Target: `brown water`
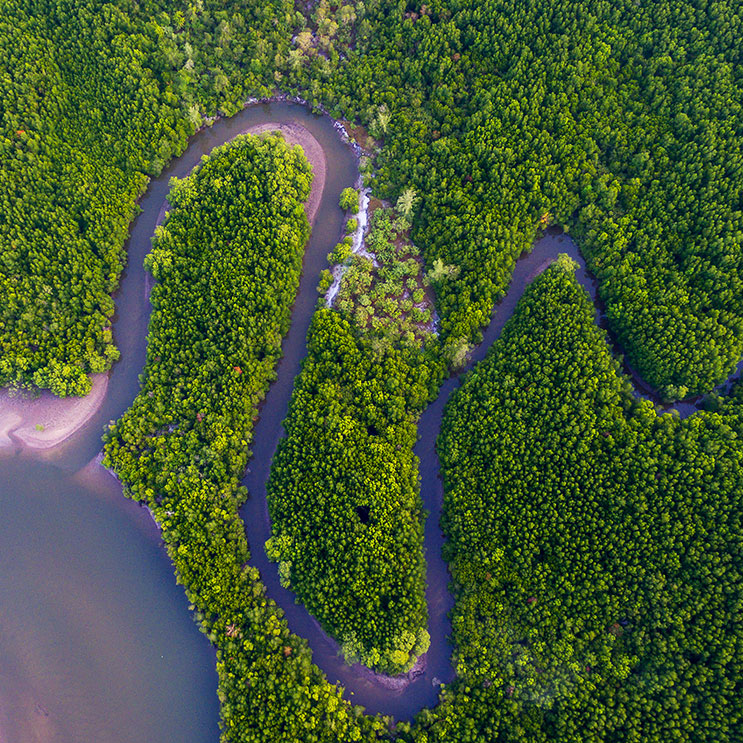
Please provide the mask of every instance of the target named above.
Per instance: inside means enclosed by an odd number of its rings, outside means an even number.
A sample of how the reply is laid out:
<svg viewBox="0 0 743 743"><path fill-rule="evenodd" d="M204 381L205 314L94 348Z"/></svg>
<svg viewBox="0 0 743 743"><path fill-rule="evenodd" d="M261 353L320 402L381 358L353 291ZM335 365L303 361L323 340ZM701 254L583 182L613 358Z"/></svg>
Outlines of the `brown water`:
<svg viewBox="0 0 743 743"><path fill-rule="evenodd" d="M370 710L405 719L436 703L440 683L452 680L448 572L441 555L443 540L439 527L442 491L435 445L444 406L461 378L450 378L421 418L416 453L420 459L422 498L430 514L425 529L431 644L423 671L409 683L395 686L360 666L345 666L335 643L279 583L276 566L268 562L262 545L270 534L264 489L295 379L305 353L305 338L315 304L317 278L342 230L342 215L337 206L340 189L354 182L358 171L352 150L341 142L330 121L293 104L256 105L194 137L186 153L149 186L128 242L129 263L117 295L114 334L123 356L112 372L107 397L99 415L43 460L20 456L0 461L0 645L0 739L1 743L176 741L216 741L218 712L214 652L189 617L182 589L175 585L172 568L148 513L122 497L120 485L95 465L87 466L85 478L75 474L99 452L103 424L121 415L136 396L145 357L149 305L142 263L173 176L186 176L202 156L251 125L269 122L297 122L309 129L324 148L329 169L317 221L305 258L304 271L276 383L270 388L255 434L254 456L244 481L252 494L242 511L253 558L270 595L284 610L291 630L307 638L318 666L345 687L345 696ZM563 251L579 262L578 278L596 301L596 288L572 239L552 231L535 243L533 251L516 262L513 281L467 368L482 359L510 316L528 283ZM675 406L683 416L696 410L692 402ZM597 304L597 322L603 318Z"/></svg>

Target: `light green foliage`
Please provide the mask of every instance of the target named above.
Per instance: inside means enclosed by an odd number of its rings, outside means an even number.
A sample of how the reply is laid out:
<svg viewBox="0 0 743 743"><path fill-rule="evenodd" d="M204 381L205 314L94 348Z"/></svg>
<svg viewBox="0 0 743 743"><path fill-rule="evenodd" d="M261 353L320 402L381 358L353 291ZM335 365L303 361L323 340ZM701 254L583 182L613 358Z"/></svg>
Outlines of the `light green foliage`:
<svg viewBox="0 0 743 743"><path fill-rule="evenodd" d="M337 244L333 252L328 255L329 262L335 264L342 264L346 262L352 254L352 246L345 241Z"/></svg>
<svg viewBox="0 0 743 743"><path fill-rule="evenodd" d="M444 356L453 370L459 370L464 366L473 347L468 342L466 338L449 338L444 346Z"/></svg>
<svg viewBox="0 0 743 743"><path fill-rule="evenodd" d="M407 226L392 217L392 211L378 208L372 215L370 231L366 239L365 247L379 261L377 268L369 258L356 256L343 277L336 306L363 332L380 335L404 344L419 346L431 337L432 308L424 293L421 262L413 257L416 253L407 236Z"/></svg>
<svg viewBox="0 0 743 743"><path fill-rule="evenodd" d="M318 286L318 293L323 296L326 294L333 282L333 277L332 273L329 269L325 269L321 272L320 279Z"/></svg>
<svg viewBox="0 0 743 743"><path fill-rule="evenodd" d="M357 17L356 2L330 3L326 0L320 0L313 4L310 17L306 19L299 15L302 25L308 20L312 22L314 29L304 28L295 38L296 51L290 54L290 67L295 72L300 71L305 63L315 60L326 70L328 57L334 63L338 63L338 48L342 49L352 41L352 33ZM358 3L359 8L363 11L363 4Z"/></svg>
<svg viewBox="0 0 743 743"><path fill-rule="evenodd" d="M215 151L188 180L175 183L170 198L173 208L166 224L158 233L148 263L159 277L151 296L153 306L143 387L133 405L106 435L105 461L123 481L128 495L147 505L162 528L163 539L202 628L216 646L224 742L265 741L268 730L282 730L275 739L313 741L357 740L377 723L371 719L361 720L312 664L306 642L290 634L276 606L266 598L256 570L248 567L249 553L237 506L247 495L238 483L248 459L252 425L281 353L280 340L287 330L309 228L302 204L310 190L311 170L301 151L272 135L261 138L243 137ZM282 581L289 577L291 565L281 564ZM251 692L245 693L248 678Z"/></svg>
<svg viewBox="0 0 743 743"><path fill-rule="evenodd" d="M359 192L351 187L346 187L341 193L339 201L340 208L345 211L349 211L354 214L358 213L359 209Z"/></svg>
<svg viewBox="0 0 743 743"><path fill-rule="evenodd" d="M562 260L534 281L487 358L471 373L447 406L439 445L445 484L444 525L456 599L453 621L459 689L432 717L437 721L420 741L467 740L466 729L490 730L489 739L597 742L621 740L654 741L739 740L743 734L743 717L739 694L743 680L742 564L743 410L739 402L722 402L723 414L700 413L687 420L656 413L651 403L634 398L593 319L593 305L574 279L569 261Z"/></svg>
<svg viewBox="0 0 743 743"><path fill-rule="evenodd" d="M370 126L370 131L374 137L383 137L387 132L390 122L391 115L387 105L383 103L378 107L373 110Z"/></svg>
<svg viewBox="0 0 743 743"><path fill-rule="evenodd" d="M426 277L429 282L439 286L446 280L453 280L458 278L460 271L459 267L454 265L445 265L442 259L438 258L434 260L433 265Z"/></svg>
<svg viewBox="0 0 743 743"><path fill-rule="evenodd" d="M418 199L414 190L410 188L405 188L397 200L395 208L399 215L409 222L412 220L414 207Z"/></svg>

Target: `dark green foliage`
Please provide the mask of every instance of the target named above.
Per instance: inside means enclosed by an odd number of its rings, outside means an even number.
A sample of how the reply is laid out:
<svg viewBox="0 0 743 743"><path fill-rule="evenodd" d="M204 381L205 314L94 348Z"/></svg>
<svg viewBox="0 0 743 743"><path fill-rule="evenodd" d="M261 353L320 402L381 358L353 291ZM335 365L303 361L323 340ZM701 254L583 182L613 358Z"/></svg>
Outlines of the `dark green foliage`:
<svg viewBox="0 0 743 743"><path fill-rule="evenodd" d="M304 740L333 742L360 739L361 731L378 725L373 719L362 720L312 664L306 642L290 634L276 606L266 598L257 570L248 567L249 553L237 507L246 494L238 483L250 453L248 447L257 408L272 378L298 284L303 249L310 231L301 202L308 196L311 179L310 167L299 149L287 147L279 136L260 137L242 137L216 150L190 178L174 183L170 199L174 209L157 235L148 263L159 282L152 292L153 307L143 388L133 405L106 435L106 462L124 482L127 494L148 506L162 529L163 539L202 628L217 647L224 741Z"/></svg>
<svg viewBox="0 0 743 743"><path fill-rule="evenodd" d="M742 562L743 408L729 402L727 414L700 413L687 420L656 413L651 403L634 399L593 320L593 307L572 276L569 259L563 258L532 284L490 354L468 377L447 408L439 444L445 481L445 527L456 598L454 628L459 689L426 723L432 727L426 740L737 741L743 734L740 699L743 688Z"/></svg>
<svg viewBox="0 0 743 743"><path fill-rule="evenodd" d="M349 116L360 117L374 135L384 138L374 190L393 200L411 187L419 197L412 239L423 248L429 267L438 258L461 269L458 279L436 283L443 336L471 340L507 285L515 258L531 244L536 226L545 218L576 228L592 269L600 276L612 328L643 377L655 386L686 387L690 393L707 389L727 375L743 350L743 312L741 287L743 90L740 69L743 8L739 2L703 3L673 0L662 5L624 0L555 0L534 2L465 0L402 5L391 0L370 0L357 27L354 49L322 92Z"/></svg>
<svg viewBox="0 0 743 743"><path fill-rule="evenodd" d="M242 137L218 149L188 178L173 183L169 200L174 210L163 227L159 227L145 264L158 281L152 292L153 313L148 340L148 355L142 391L116 428L109 445L109 456L117 445L116 466L125 479L134 476L130 489L142 497L136 486L138 473L148 473L147 486L158 493L185 467L196 466L229 491L235 489L247 462L250 420L272 377L298 283L303 249L310 232L302 205L310 190L311 170L300 150L288 148L279 137Z"/></svg>
<svg viewBox="0 0 743 743"><path fill-rule="evenodd" d="M743 350L740 266L743 110L740 77L741 4L728 0L710 5L673 0L660 10L628 0L533 3L471 1L405 7L389 0L317 6L306 19L286 0L265 4L214 0L173 8L155 0L140 4L10 0L0 15L3 75L2 193L9 198L0 227L3 295L0 384L35 381L61 394L85 392L87 372L108 368L115 355L107 329L112 307L109 296L122 266L121 243L147 173L157 173L207 113L236 111L248 95L269 95L276 84L365 122L373 136L384 140L375 187L385 197L416 193L414 241L423 246L429 267L437 259L460 269L459 278L437 281L442 334L454 344L472 340L506 286L515 257L529 245L543 218L574 226L599 278L612 327L642 376L670 396L706 390L726 375Z"/></svg>
<svg viewBox="0 0 743 743"><path fill-rule="evenodd" d="M7 0L0 11L0 231L0 384L36 384L60 395L85 394L91 386L86 374L106 370L118 356L109 328L114 306L111 297L125 260L122 248L138 197L145 189L148 175L157 174L172 156L181 152L204 116L237 111L249 95L270 95L275 52L288 44L289 30L283 24L286 2L253 3L206 0L176 9L161 0L98 2L90 0Z"/></svg>
<svg viewBox="0 0 743 743"><path fill-rule="evenodd" d="M425 567L422 551L422 509L418 488L418 459L411 453L416 437L415 420L429 396L429 371L421 353L362 340L347 322L331 310L320 310L313 319L308 342L308 353L294 391L286 427L287 437L280 442L272 469L267 491L273 534L267 546L270 558L280 563L281 576L328 631L341 641L345 656L390 674L407 670L428 646L427 613L424 595Z"/></svg>

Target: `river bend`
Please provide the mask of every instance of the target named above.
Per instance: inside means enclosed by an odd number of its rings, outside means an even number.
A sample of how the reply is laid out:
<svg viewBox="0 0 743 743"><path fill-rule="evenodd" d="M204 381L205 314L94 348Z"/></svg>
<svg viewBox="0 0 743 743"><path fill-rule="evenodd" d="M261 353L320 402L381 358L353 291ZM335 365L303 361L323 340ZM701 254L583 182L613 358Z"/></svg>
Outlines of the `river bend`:
<svg viewBox="0 0 743 743"><path fill-rule="evenodd" d="M242 511L251 552L251 562L258 567L269 596L284 610L291 631L308 639L316 665L345 688L345 696L368 710L407 719L437 701L439 685L452 680L449 612L454 604L448 589L449 574L442 556L443 537L439 525L443 494L435 445L444 408L462 375L448 379L420 419L416 453L420 461L421 496L429 515L425 526L430 644L422 672L398 682L378 675L359 665L347 666L339 656L337 644L279 582L276 566L268 562L263 546L270 533L265 493L273 453L282 434L293 385L306 352L307 331L317 302L316 284L329 252L342 234L344 218L337 204L341 189L358 179L357 155L339 136L330 119L313 115L301 104L256 104L192 137L187 151L150 184L128 239L128 264L117 293L114 335L122 356L111 372L107 394L100 411L65 442L44 455L45 463L25 453L0 461L1 494L6 518L23 510L23 500L40 489L51 494L51 502L35 514L35 531L46 540L46 560L67 562L71 591L86 584L92 564L85 551L111 552L117 560L104 560L100 583L120 587L130 569L132 551L142 549L135 531L143 531L145 543L151 543L153 526L142 525L143 510L130 503L110 508L108 532L98 539L101 524L95 497L75 519L64 518L70 507L69 492L102 493L121 492L120 486L95 463L81 469L99 453L101 428L126 410L139 392L139 374L144 367L149 316L148 281L142 263L166 201L171 176L185 177L204 155L248 128L268 123L298 124L308 129L322 147L329 167L318 213L304 259L303 273L276 380L264 401L253 439L253 456L243 482L251 494ZM146 677L146 669L128 664L125 650L107 657L103 668L95 657L83 666L74 650L80 630L79 617L42 623L50 646L74 648L60 659L78 676L79 696L69 699L65 674L46 674L43 656L7 680L0 672L0 731L22 730L7 740L97 740L103 732L107 740L126 743L131 729L110 730L105 721L121 719L119 711L136 709L142 703L126 682L117 686L119 694L103 700L92 691L115 679ZM473 351L467 370L483 358L511 316L526 286L562 252L579 262L577 277L595 302L597 322L604 324L595 285L573 240L553 230L536 241L532 251L518 259L508 292L496 308L480 345ZM204 708L192 694L160 701L175 707L171 728L164 729L159 714L139 721L142 740L201 741L216 737L216 698L213 694ZM177 688L184 677L203 695L205 685L215 690L214 654L187 618L184 605L176 607L182 649L188 656L189 674L177 660L161 670L161 655L149 659L158 668L157 683L166 690ZM137 590L123 594L87 595L86 613L96 626L105 626L107 616L127 608L118 604L137 601ZM144 593L170 597L176 589L163 552L150 567L141 566ZM11 565L0 576L0 588L20 580L41 585L39 603L58 602L43 568L19 571ZM38 621L38 605L29 604L14 619L18 627ZM10 535L20 560L38 553L38 546ZM12 637L0 646L0 658L23 664L23 652L12 654ZM28 709L16 719L2 713L21 694ZM685 417L696 410L694 401L669 406ZM199 710L201 722L182 724L190 708ZM173 621L164 607L155 618L155 624ZM45 700L67 698L67 712ZM43 732L54 725L66 732L60 737ZM114 534L133 540L128 549ZM650 393L635 376L640 395ZM145 648L150 648L146 637L138 635ZM98 706L93 714L90 706L93 696Z"/></svg>

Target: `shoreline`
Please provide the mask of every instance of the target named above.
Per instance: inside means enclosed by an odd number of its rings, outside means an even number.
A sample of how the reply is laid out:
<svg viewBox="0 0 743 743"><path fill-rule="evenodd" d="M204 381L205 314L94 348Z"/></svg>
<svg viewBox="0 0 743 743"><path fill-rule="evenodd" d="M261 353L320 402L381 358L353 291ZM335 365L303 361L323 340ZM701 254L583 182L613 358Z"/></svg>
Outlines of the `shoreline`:
<svg viewBox="0 0 743 743"><path fill-rule="evenodd" d="M91 375L92 384L91 391L84 397L56 397L48 390L41 390L38 396L28 391L21 390L16 393L9 388L0 389L0 451L20 448L39 451L44 451L54 448L68 439L91 419L100 409L106 397L109 376L108 372Z"/></svg>
<svg viewBox="0 0 743 743"><path fill-rule="evenodd" d="M90 392L84 397L56 397L47 389L20 390L16 392L9 388L0 388L0 453L28 450L39 452L45 452L64 443L99 412L106 397L109 375L109 371L91 375L92 386ZM310 193L305 204L305 212L311 226L315 224L326 180L327 162L323 148L314 136L302 125L271 122L248 127L229 140L244 134L260 135L266 132L280 132L289 145L301 146L313 172L313 179ZM146 302L155 280L147 272L144 290ZM157 223L162 224L169 204L165 199L159 213Z"/></svg>

